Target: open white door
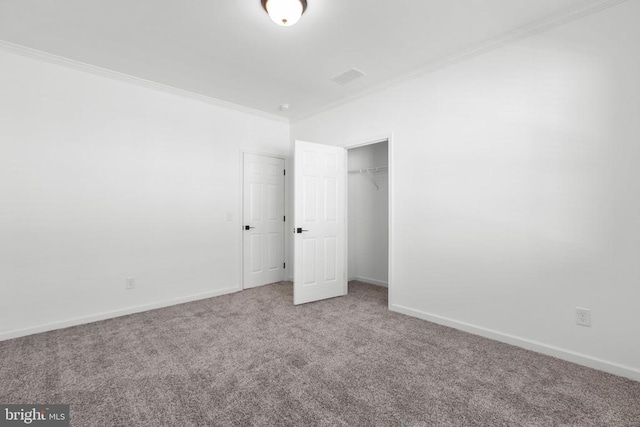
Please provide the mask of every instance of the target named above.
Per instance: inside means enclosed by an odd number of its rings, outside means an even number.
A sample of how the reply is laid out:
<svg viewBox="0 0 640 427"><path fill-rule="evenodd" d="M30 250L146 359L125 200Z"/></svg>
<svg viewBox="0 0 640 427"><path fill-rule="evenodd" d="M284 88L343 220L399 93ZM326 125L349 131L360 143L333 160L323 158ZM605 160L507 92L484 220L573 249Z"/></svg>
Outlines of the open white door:
<svg viewBox="0 0 640 427"><path fill-rule="evenodd" d="M295 193L294 208L295 215L294 260L294 305L345 295L347 291L345 264L345 206L346 152L345 148L298 141L296 140L294 158L294 189Z"/></svg>

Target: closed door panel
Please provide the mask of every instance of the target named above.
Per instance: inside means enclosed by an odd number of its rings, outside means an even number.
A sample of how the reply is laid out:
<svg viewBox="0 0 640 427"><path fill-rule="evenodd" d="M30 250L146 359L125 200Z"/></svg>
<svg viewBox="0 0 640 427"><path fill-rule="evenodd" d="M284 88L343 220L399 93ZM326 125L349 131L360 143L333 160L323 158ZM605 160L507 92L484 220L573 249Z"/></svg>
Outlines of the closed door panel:
<svg viewBox="0 0 640 427"><path fill-rule="evenodd" d="M245 153L243 160L243 264L243 280L244 288L250 288L280 281L284 279L284 160L272 157Z"/></svg>
<svg viewBox="0 0 640 427"><path fill-rule="evenodd" d="M261 221L263 217L262 213L263 209L263 184L260 182L251 182L250 187L250 199L249 203L250 215L249 217L251 221ZM257 179L260 179L260 176L257 176Z"/></svg>
<svg viewBox="0 0 640 427"><path fill-rule="evenodd" d="M281 242L282 240L282 233L270 233L268 237L268 248L267 246L268 262L267 267L269 271L273 271L281 269L283 263Z"/></svg>

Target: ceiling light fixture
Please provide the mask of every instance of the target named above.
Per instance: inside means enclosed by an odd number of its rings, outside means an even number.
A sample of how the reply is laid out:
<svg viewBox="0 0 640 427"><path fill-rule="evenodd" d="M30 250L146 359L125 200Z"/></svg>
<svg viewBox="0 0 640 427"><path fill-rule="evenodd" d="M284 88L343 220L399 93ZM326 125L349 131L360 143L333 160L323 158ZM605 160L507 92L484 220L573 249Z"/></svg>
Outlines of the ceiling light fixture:
<svg viewBox="0 0 640 427"><path fill-rule="evenodd" d="M261 0L262 5L265 10L273 21L280 26L291 26L298 22L298 21L307 8L307 0Z"/></svg>

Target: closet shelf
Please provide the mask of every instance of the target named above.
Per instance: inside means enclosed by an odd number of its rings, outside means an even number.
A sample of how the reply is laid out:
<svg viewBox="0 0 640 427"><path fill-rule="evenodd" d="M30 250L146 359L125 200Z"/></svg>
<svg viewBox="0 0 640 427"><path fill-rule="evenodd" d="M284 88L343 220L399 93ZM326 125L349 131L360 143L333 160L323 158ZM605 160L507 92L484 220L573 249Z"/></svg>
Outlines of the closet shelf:
<svg viewBox="0 0 640 427"><path fill-rule="evenodd" d="M367 168L369 169L351 170L347 172L350 174L370 174L382 172L388 172L388 166L384 166L386 167Z"/></svg>
<svg viewBox="0 0 640 427"><path fill-rule="evenodd" d="M384 172L388 172L388 166L380 167L348 171L349 174L362 174L366 176L374 185L377 192L379 189L379 185L376 181L375 175Z"/></svg>

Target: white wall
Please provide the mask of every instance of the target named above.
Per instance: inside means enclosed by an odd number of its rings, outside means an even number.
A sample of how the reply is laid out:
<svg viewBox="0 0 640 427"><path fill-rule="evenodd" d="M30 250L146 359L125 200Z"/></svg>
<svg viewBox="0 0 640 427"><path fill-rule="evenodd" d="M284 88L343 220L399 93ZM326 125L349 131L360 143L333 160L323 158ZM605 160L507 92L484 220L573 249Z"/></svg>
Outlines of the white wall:
<svg viewBox="0 0 640 427"><path fill-rule="evenodd" d="M388 282L388 172L369 174L348 174L348 247L349 251L348 272L349 279L355 279L374 284L385 286ZM364 170L372 168L384 167L388 165L388 142L382 142L348 150L348 171Z"/></svg>
<svg viewBox="0 0 640 427"><path fill-rule="evenodd" d="M339 145L392 133L392 269L390 279L391 309L451 325L640 380L640 323L637 315L640 298L640 166L640 50L639 1L629 1L577 21L395 86L292 124L292 138ZM575 326L574 307L592 308L593 328Z"/></svg>
<svg viewBox="0 0 640 427"><path fill-rule="evenodd" d="M0 339L168 303L236 291L240 287L239 241L240 149L288 155L289 123L225 108L0 50ZM137 289L125 291L125 277L136 277Z"/></svg>

